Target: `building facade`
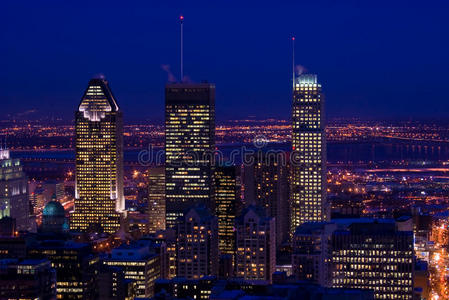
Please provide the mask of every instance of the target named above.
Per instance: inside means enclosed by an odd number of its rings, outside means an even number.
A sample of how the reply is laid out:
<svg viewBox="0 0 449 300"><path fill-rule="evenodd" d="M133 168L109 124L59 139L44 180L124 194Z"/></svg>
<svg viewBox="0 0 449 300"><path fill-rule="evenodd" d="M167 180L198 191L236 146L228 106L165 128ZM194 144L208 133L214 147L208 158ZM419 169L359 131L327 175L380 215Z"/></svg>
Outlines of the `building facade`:
<svg viewBox="0 0 449 300"><path fill-rule="evenodd" d="M56 299L56 272L51 266L50 261L45 259L27 259L23 260L13 259L2 259L0 262L0 299L21 299L25 300L44 299Z"/></svg>
<svg viewBox="0 0 449 300"><path fill-rule="evenodd" d="M303 74L295 79L293 95L292 138L292 148L291 167L292 171L291 194L291 234L294 234L296 227L306 222L317 222L329 220L329 209L326 197L326 149L325 134L324 111L324 100L321 90L321 85L317 80L317 76L310 74Z"/></svg>
<svg viewBox="0 0 449 300"><path fill-rule="evenodd" d="M30 257L38 259L46 258L50 261L52 266L56 271L56 278L57 282L56 287L57 295L57 299L96 299L98 286L97 285L97 278L99 263L99 258L91 252L91 248L88 244L59 241L45 241L30 248L28 252Z"/></svg>
<svg viewBox="0 0 449 300"><path fill-rule="evenodd" d="M10 217L16 220L15 221L17 230L30 231L33 229L30 217L30 204L28 194L28 180L26 175L23 171L23 167L19 159L11 159L10 156L9 150L0 148L0 219L4 217Z"/></svg>
<svg viewBox="0 0 449 300"><path fill-rule="evenodd" d="M332 285L332 281L330 269L331 252L331 242L332 234L337 227L335 223L323 222L305 222L297 228L293 237L292 238L292 268L293 274L296 280L307 281L313 282L325 287L329 287Z"/></svg>
<svg viewBox="0 0 449 300"><path fill-rule="evenodd" d="M165 131L166 177L166 218L167 226L174 226L179 217L189 208L196 204L204 204L212 210L214 193L213 188L213 153L215 149L215 85L208 83L194 84L180 83L166 84L165 95Z"/></svg>
<svg viewBox="0 0 449 300"><path fill-rule="evenodd" d="M104 260L104 264L110 267L119 267L123 270L125 278L126 279L134 280L137 284L136 297L154 297L154 284L157 278L161 276L161 259L160 255L152 250L151 245L151 241L139 240L129 244L123 244L119 247L112 250L111 256Z"/></svg>
<svg viewBox="0 0 449 300"><path fill-rule="evenodd" d="M266 152L258 151L253 157L250 164L244 165L244 183L245 203L263 207L266 211L267 216L275 218L276 229L277 247L288 239L289 225L289 221L290 217L289 212L290 207L289 200L289 166L288 157L284 153L272 152Z"/></svg>
<svg viewBox="0 0 449 300"><path fill-rule="evenodd" d="M204 206L195 206L186 212L177 225L177 276L189 279L199 279L208 276L216 276L218 272L218 229L217 218L209 213L208 209Z"/></svg>
<svg viewBox="0 0 449 300"><path fill-rule="evenodd" d="M332 237L332 257L331 266L333 287L340 288L349 288L373 290L375 299L413 299L414 258L413 237L413 231L399 231L394 221L388 222L375 220L371 223L352 223L348 228L335 231Z"/></svg>
<svg viewBox="0 0 449 300"><path fill-rule="evenodd" d="M214 176L215 186L215 214L218 219L218 237L220 254L226 254L234 256L235 250L235 239L234 222L235 218L239 213L241 209L241 200L240 167L234 166L223 166L221 167L216 167Z"/></svg>
<svg viewBox="0 0 449 300"><path fill-rule="evenodd" d="M165 167L151 167L148 171L148 229L149 233L153 234L160 230L165 230L166 226L166 222L165 218L166 212L165 187Z"/></svg>
<svg viewBox="0 0 449 300"><path fill-rule="evenodd" d="M100 230L110 233L114 233L120 228L121 214L124 210L123 179L123 142L122 113L105 79L101 78L91 79L75 114L76 148L75 210L70 216L70 229L77 231Z"/></svg>
<svg viewBox="0 0 449 300"><path fill-rule="evenodd" d="M236 246L235 271L235 276L247 280L251 280L266 281L271 283L272 279L272 275L275 271L276 259L276 247L275 224L275 218L267 217L263 208L251 205L242 212L235 222L236 232Z"/></svg>

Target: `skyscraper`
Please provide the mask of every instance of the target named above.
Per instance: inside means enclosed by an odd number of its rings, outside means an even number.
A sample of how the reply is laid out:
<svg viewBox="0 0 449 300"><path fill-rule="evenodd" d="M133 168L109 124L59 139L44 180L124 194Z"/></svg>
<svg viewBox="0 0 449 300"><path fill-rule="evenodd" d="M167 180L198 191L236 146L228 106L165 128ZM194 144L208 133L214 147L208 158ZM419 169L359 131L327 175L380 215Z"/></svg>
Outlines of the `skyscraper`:
<svg viewBox="0 0 449 300"><path fill-rule="evenodd" d="M218 229L219 249L221 254L225 254L234 255L235 251L235 242L234 219L238 215L241 208L240 177L240 167L232 166L223 166L215 168L215 174L214 178L215 182L215 207L216 205L215 213L218 219Z"/></svg>
<svg viewBox="0 0 449 300"><path fill-rule="evenodd" d="M75 114L76 152L75 211L71 214L70 228L77 231L96 230L102 228L105 232L114 233L119 229L121 214L124 210L123 181L123 156L122 113L108 85L107 81L103 78L95 78L91 80Z"/></svg>
<svg viewBox="0 0 449 300"><path fill-rule="evenodd" d="M215 85L208 83L193 84L185 83L166 84L165 95L165 143L166 165L166 218L167 226L174 226L178 217L183 215L185 210L195 204L203 203L212 211L214 193L213 188L213 153L215 145Z"/></svg>
<svg viewBox="0 0 449 300"><path fill-rule="evenodd" d="M288 159L285 154L276 152L266 152L258 151L254 156L254 163L245 165L244 170L244 189L245 195L244 199L246 204L253 204L264 208L268 216L275 218L277 244L278 246L288 238L289 226L289 173Z"/></svg>
<svg viewBox="0 0 449 300"><path fill-rule="evenodd" d="M321 84L318 83L316 75L308 74L303 74L295 79L293 96L292 137L292 151L291 166L292 170L291 199L291 235L295 232L296 227L306 222L310 222L325 221L329 219L329 209L327 204L325 183L326 181L326 164L324 110L324 100L321 91Z"/></svg>
<svg viewBox="0 0 449 300"><path fill-rule="evenodd" d="M149 233L155 233L160 230L165 230L166 226L165 219L165 212L166 208L165 201L165 171L164 167L151 167L148 171L148 209Z"/></svg>
<svg viewBox="0 0 449 300"><path fill-rule="evenodd" d="M28 197L28 180L19 159L11 159L10 156L9 150L0 148L0 219L4 217L10 217L14 219L18 230L30 230L32 229L30 217L30 205Z"/></svg>

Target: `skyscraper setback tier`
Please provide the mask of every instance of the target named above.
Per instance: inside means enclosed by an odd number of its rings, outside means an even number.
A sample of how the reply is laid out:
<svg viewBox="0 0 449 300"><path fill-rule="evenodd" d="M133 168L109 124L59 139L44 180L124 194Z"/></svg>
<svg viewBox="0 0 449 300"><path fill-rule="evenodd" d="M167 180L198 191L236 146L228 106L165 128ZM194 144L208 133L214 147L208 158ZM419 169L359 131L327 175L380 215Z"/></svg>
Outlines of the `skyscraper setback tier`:
<svg viewBox="0 0 449 300"><path fill-rule="evenodd" d="M329 210L326 197L325 179L326 173L325 127L324 120L324 100L321 91L321 85L317 81L317 75L305 74L295 78L293 98L292 148L293 152L291 164L292 172L291 197L291 235L295 232L296 227L306 222L314 222L325 221L329 219Z"/></svg>
<svg viewBox="0 0 449 300"><path fill-rule="evenodd" d="M123 182L123 155L122 114L106 80L102 78L90 80L88 87L75 114L76 148L76 174L75 197L75 211L71 214L70 223L70 228L77 231L98 230L113 233L119 229L121 213L124 209Z"/></svg>
<svg viewBox="0 0 449 300"><path fill-rule="evenodd" d="M165 131L166 177L166 222L168 227L174 226L178 217L182 216L186 209L196 204L204 204L212 210L214 196L213 179L213 152L215 148L215 85L208 83L193 84L181 83L167 84L165 91Z"/></svg>

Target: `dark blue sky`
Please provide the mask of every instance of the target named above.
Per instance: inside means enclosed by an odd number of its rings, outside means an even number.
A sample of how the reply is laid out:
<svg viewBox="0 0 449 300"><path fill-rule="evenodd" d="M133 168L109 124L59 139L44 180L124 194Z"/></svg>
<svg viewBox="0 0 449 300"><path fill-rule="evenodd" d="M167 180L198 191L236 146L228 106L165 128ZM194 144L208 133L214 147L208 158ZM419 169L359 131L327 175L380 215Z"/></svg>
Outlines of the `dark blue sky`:
<svg viewBox="0 0 449 300"><path fill-rule="evenodd" d="M71 119L89 78L98 73L105 74L124 112L126 122L146 119L163 121L163 91L167 76L160 65L170 65L174 74L179 75L179 14L185 15L185 74L195 81L207 80L216 83L217 91L216 103L218 120L237 118L253 115L259 118L274 117L289 118L291 101L291 34L296 36L296 62L306 67L309 72L317 73L326 93L328 115L332 117L392 118L445 117L449 111L448 91L449 51L449 4L448 0L420 1L187 1L21 1L7 0L0 3L0 117L37 108L39 115L50 114Z"/></svg>

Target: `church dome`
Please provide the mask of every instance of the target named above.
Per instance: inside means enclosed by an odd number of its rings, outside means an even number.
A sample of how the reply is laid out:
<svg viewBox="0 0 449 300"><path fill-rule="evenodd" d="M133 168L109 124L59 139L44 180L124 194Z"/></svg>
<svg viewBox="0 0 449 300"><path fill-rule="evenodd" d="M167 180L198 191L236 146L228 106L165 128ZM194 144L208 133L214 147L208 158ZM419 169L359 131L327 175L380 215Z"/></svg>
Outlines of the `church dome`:
<svg viewBox="0 0 449 300"><path fill-rule="evenodd" d="M59 202L55 201L50 201L45 207L43 211L43 216L54 217L64 217L65 215L65 211L63 207Z"/></svg>

